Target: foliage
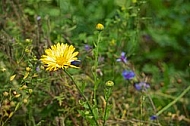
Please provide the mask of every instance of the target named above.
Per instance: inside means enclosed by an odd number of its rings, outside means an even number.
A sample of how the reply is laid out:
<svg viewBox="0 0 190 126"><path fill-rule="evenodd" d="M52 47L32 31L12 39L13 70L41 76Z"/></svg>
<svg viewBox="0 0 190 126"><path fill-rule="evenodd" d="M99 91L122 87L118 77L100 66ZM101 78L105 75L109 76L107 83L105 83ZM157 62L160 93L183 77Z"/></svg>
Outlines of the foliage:
<svg viewBox="0 0 190 126"><path fill-rule="evenodd" d="M187 125L190 123L189 116L190 112L189 93L190 61L189 63L190 45L190 38L189 34L190 28L188 24L190 20L190 2L187 0L168 1L152 0L98 0L94 1L88 0L29 0L25 1L13 0L2 0L0 4L1 8L0 23L0 108L0 125L4 126L21 125L34 126L85 125L174 125ZM80 60L79 69L70 68L66 71L60 70L53 72L46 71L40 60L41 56L45 54L44 50L59 42L74 46L79 53L78 58ZM101 23L100 27L96 29L97 23Z"/></svg>

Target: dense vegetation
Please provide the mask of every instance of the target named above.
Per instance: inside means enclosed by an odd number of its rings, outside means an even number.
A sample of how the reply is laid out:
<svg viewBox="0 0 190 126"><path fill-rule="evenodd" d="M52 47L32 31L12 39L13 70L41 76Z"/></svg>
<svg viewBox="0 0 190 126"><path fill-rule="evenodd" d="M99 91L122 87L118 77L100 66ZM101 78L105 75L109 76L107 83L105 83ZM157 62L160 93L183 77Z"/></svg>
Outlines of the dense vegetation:
<svg viewBox="0 0 190 126"><path fill-rule="evenodd" d="M189 99L190 95L190 35L190 2L186 0L99 0L2 0L0 4L0 77L0 126L86 126L90 125L109 126L127 126L125 125L144 126L150 125L157 126L181 126L190 125L190 103ZM47 71L47 64L44 64L41 59L42 55L46 55L45 50L58 43L62 43L73 46L78 53L76 62L64 66L64 68L53 71ZM71 64L79 68L70 68Z"/></svg>

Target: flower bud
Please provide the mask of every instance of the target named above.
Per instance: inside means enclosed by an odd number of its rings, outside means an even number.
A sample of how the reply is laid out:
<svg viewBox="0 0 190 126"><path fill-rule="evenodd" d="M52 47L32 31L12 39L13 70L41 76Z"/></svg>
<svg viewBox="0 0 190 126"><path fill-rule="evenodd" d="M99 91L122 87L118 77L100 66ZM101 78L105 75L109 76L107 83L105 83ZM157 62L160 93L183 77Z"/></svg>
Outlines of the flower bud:
<svg viewBox="0 0 190 126"><path fill-rule="evenodd" d="M4 93L3 91L3 96L5 96L5 97L9 95L9 93L5 91Z"/></svg>
<svg viewBox="0 0 190 126"><path fill-rule="evenodd" d="M4 106L5 105L9 103L9 101L10 100L6 99L4 100L3 101Z"/></svg>
<svg viewBox="0 0 190 126"><path fill-rule="evenodd" d="M31 51L30 50L26 48L25 51L27 53L31 53Z"/></svg>
<svg viewBox="0 0 190 126"><path fill-rule="evenodd" d="M33 91L32 89L29 89L29 90L30 95Z"/></svg>
<svg viewBox="0 0 190 126"><path fill-rule="evenodd" d="M99 22L96 26L96 28L98 31L102 31L104 28L104 26L100 23Z"/></svg>
<svg viewBox="0 0 190 126"><path fill-rule="evenodd" d="M10 104L11 107L14 107L15 106L15 102L13 101L11 101Z"/></svg>
<svg viewBox="0 0 190 126"><path fill-rule="evenodd" d="M33 41L31 39L27 39L25 40L27 43L31 43Z"/></svg>
<svg viewBox="0 0 190 126"><path fill-rule="evenodd" d="M23 103L27 103L29 101L26 99L27 98L23 99Z"/></svg>
<svg viewBox="0 0 190 126"><path fill-rule="evenodd" d="M17 98L21 96L21 94L16 94L15 97Z"/></svg>
<svg viewBox="0 0 190 126"><path fill-rule="evenodd" d="M2 68L1 71L4 72L6 71L6 68Z"/></svg>
<svg viewBox="0 0 190 126"><path fill-rule="evenodd" d="M107 81L106 84L107 87L111 87L114 86L114 82L112 81Z"/></svg>
<svg viewBox="0 0 190 126"><path fill-rule="evenodd" d="M20 87L20 90L27 89L27 86L26 85L22 85L24 86Z"/></svg>

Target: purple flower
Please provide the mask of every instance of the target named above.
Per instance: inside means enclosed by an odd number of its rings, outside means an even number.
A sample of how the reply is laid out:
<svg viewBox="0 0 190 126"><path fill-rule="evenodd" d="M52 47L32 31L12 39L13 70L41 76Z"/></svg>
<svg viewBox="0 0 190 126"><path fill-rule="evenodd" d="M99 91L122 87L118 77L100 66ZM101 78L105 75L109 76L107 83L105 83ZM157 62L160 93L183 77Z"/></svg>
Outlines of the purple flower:
<svg viewBox="0 0 190 126"><path fill-rule="evenodd" d="M38 21L42 19L41 18L40 16L37 16L37 19Z"/></svg>
<svg viewBox="0 0 190 126"><path fill-rule="evenodd" d="M37 72L40 72L40 66L37 66L36 69Z"/></svg>
<svg viewBox="0 0 190 126"><path fill-rule="evenodd" d="M127 59L125 55L125 52L122 52L120 58L115 61L126 63L127 63Z"/></svg>
<svg viewBox="0 0 190 126"><path fill-rule="evenodd" d="M128 80L132 79L135 75L136 74L132 71L130 71L124 70L122 74L125 79Z"/></svg>
<svg viewBox="0 0 190 126"><path fill-rule="evenodd" d="M155 120L159 117L156 115L152 115L150 118L150 120Z"/></svg>
<svg viewBox="0 0 190 126"><path fill-rule="evenodd" d="M141 91L141 90L144 91L148 89L149 87L150 89L150 85L144 82L139 82L141 83L135 83L134 86L136 90Z"/></svg>
<svg viewBox="0 0 190 126"><path fill-rule="evenodd" d="M86 44L85 47L84 47L87 52L91 50L92 48L90 45Z"/></svg>

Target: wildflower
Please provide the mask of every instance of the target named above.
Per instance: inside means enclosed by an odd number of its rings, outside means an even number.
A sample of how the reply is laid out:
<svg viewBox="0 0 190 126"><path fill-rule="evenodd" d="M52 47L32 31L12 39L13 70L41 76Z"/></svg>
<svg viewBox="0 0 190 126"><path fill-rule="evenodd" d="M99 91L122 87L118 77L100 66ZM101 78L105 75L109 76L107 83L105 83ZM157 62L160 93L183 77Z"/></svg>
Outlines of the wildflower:
<svg viewBox="0 0 190 126"><path fill-rule="evenodd" d="M31 68L30 67L26 67L26 71L29 71L27 72L31 71Z"/></svg>
<svg viewBox="0 0 190 126"><path fill-rule="evenodd" d="M23 78L24 79L26 79L28 77L29 73L30 72L26 72Z"/></svg>
<svg viewBox="0 0 190 126"><path fill-rule="evenodd" d="M110 46L116 46L116 40L114 39L112 39L109 43Z"/></svg>
<svg viewBox="0 0 190 126"><path fill-rule="evenodd" d="M86 44L85 47L84 47L87 52L91 51L92 47L90 45Z"/></svg>
<svg viewBox="0 0 190 126"><path fill-rule="evenodd" d="M15 97L17 98L21 96L21 94L16 94Z"/></svg>
<svg viewBox="0 0 190 126"><path fill-rule="evenodd" d="M4 93L3 91L3 96L5 96L5 97L9 95L9 93L5 91Z"/></svg>
<svg viewBox="0 0 190 126"><path fill-rule="evenodd" d="M104 28L104 26L100 23L99 22L96 26L96 29L100 31L102 31Z"/></svg>
<svg viewBox="0 0 190 126"><path fill-rule="evenodd" d="M152 115L150 118L150 120L156 120L158 118L157 115Z"/></svg>
<svg viewBox="0 0 190 126"><path fill-rule="evenodd" d="M132 79L135 75L136 74L132 71L130 71L124 70L122 74L125 79L128 80Z"/></svg>
<svg viewBox="0 0 190 126"><path fill-rule="evenodd" d="M28 43L31 43L33 41L30 39L26 39L24 40Z"/></svg>
<svg viewBox="0 0 190 126"><path fill-rule="evenodd" d="M25 51L27 53L31 53L31 51L30 50L26 48Z"/></svg>
<svg viewBox="0 0 190 126"><path fill-rule="evenodd" d="M125 55L125 52L122 52L120 58L115 61L126 63L127 63L127 59Z"/></svg>
<svg viewBox="0 0 190 126"><path fill-rule="evenodd" d="M3 100L3 104L5 105L9 104L10 101L8 99L4 99L6 100Z"/></svg>
<svg viewBox="0 0 190 126"><path fill-rule="evenodd" d="M40 68L39 64L36 68L36 71L39 72L40 72Z"/></svg>
<svg viewBox="0 0 190 126"><path fill-rule="evenodd" d="M27 91L31 94L33 91L34 90L30 89Z"/></svg>
<svg viewBox="0 0 190 126"><path fill-rule="evenodd" d="M13 75L10 77L10 81L13 81L16 75L15 73L14 75Z"/></svg>
<svg viewBox="0 0 190 126"><path fill-rule="evenodd" d="M144 82L142 82L134 84L135 89L139 91L142 91L140 90L144 91L148 89L149 87L150 89L150 85Z"/></svg>
<svg viewBox="0 0 190 126"><path fill-rule="evenodd" d="M27 89L27 85L23 85L23 86L19 88L20 90Z"/></svg>
<svg viewBox="0 0 190 126"><path fill-rule="evenodd" d="M25 97L23 100L23 104L24 102L25 104L29 102L28 101Z"/></svg>
<svg viewBox="0 0 190 126"><path fill-rule="evenodd" d="M38 74L34 73L32 77L38 77Z"/></svg>
<svg viewBox="0 0 190 126"><path fill-rule="evenodd" d="M70 46L66 44L61 43L61 44L59 43L56 45L51 46L51 48L45 50L46 55L42 55L40 60L44 63L47 68L45 69L48 71L55 71L59 69L62 69L70 67L79 68L77 67L76 66L71 64L72 62L77 60L77 58L78 52L74 52L75 48L71 45Z"/></svg>
<svg viewBox="0 0 190 126"><path fill-rule="evenodd" d="M12 95L17 95L17 92L15 91L11 92L14 94Z"/></svg>
<svg viewBox="0 0 190 126"><path fill-rule="evenodd" d="M1 71L4 72L6 71L6 68L2 68Z"/></svg>
<svg viewBox="0 0 190 126"><path fill-rule="evenodd" d="M96 72L101 76L103 76L103 73L101 69L96 69Z"/></svg>
<svg viewBox="0 0 190 126"><path fill-rule="evenodd" d="M41 18L40 16L36 16L38 17L36 18L38 21L42 19Z"/></svg>
<svg viewBox="0 0 190 126"><path fill-rule="evenodd" d="M111 87L114 86L114 82L112 81L107 81L106 84L107 87Z"/></svg>
<svg viewBox="0 0 190 126"><path fill-rule="evenodd" d="M13 101L11 101L10 104L11 107L14 107L15 106L15 102Z"/></svg>

